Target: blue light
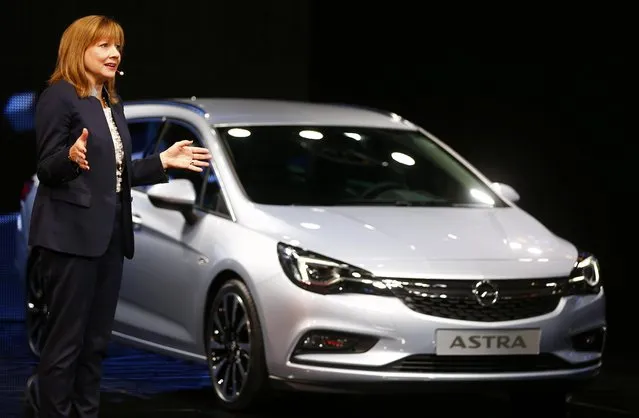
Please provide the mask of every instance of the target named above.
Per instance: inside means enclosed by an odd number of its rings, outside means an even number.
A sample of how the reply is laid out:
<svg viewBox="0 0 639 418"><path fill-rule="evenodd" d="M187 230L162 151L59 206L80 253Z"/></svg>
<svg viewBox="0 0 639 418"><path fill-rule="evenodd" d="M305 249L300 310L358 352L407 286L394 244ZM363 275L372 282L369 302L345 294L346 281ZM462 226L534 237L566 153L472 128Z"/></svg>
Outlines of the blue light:
<svg viewBox="0 0 639 418"><path fill-rule="evenodd" d="M13 213L9 214L0 214L0 225L7 224L14 224L18 221L19 217L19 213Z"/></svg>
<svg viewBox="0 0 639 418"><path fill-rule="evenodd" d="M19 92L10 97L6 104L3 112L5 117L14 131L21 132L32 130L34 129L34 112L36 97L35 92Z"/></svg>

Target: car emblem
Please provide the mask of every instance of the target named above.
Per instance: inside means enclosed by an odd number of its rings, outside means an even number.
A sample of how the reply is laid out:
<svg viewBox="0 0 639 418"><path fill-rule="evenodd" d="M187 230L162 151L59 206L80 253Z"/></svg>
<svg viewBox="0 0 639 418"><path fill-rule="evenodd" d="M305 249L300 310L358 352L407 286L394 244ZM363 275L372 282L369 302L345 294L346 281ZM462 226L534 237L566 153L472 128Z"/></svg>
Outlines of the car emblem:
<svg viewBox="0 0 639 418"><path fill-rule="evenodd" d="M496 286L489 281L484 280L482 281L478 281L473 287L472 291L475 297L479 304L486 307L494 305L497 301L499 297L499 291Z"/></svg>

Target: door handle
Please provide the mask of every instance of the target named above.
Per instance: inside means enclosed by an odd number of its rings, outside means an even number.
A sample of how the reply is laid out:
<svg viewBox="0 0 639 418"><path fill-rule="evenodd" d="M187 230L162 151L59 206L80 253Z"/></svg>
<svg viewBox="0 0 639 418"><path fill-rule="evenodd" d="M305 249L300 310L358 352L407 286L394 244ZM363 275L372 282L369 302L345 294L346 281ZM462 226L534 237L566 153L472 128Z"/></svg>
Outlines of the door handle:
<svg viewBox="0 0 639 418"><path fill-rule="evenodd" d="M132 222L134 231L140 230L142 227L142 223L143 225L142 219L140 215L134 213L133 215L132 213Z"/></svg>

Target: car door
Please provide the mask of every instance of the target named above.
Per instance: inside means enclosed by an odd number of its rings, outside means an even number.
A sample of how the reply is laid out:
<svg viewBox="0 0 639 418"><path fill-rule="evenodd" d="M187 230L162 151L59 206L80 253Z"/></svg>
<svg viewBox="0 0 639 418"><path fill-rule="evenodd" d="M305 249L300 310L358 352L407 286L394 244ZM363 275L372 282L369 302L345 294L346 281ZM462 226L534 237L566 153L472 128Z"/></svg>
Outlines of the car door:
<svg viewBox="0 0 639 418"><path fill-rule="evenodd" d="M204 225L211 224L201 220L194 224L188 224L180 212L156 207L151 203L146 194L149 186L135 188L133 192L132 211L134 225L135 255L132 260L126 260L114 331L118 334L170 348L189 351L193 350L197 333L194 327L194 304L200 292L202 281L210 281L207 265L211 256L210 250L214 245L208 245L207 232L201 231ZM144 154L157 153L169 148L175 142L187 139L193 140L195 146L203 146L202 133L192 125L181 119L163 117L155 135L151 146L146 147ZM185 170L167 170L169 179L184 178L190 180L197 193L197 210L201 212L202 217L213 216L207 208L212 199L211 194L215 188L205 188L212 179L216 179L215 170L211 167L201 173ZM226 211L224 203L217 213Z"/></svg>

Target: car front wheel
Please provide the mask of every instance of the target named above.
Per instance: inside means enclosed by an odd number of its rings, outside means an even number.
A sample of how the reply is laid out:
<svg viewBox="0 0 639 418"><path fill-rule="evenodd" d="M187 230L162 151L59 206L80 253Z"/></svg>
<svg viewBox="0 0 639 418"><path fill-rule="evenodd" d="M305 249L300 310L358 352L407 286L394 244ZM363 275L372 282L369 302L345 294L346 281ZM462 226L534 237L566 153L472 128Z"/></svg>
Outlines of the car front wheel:
<svg viewBox="0 0 639 418"><path fill-rule="evenodd" d="M264 355L262 332L254 302L246 285L238 279L232 279L224 284L216 294L208 314L206 339L207 359L213 387L218 399L224 407L234 410L248 409L262 399L267 389L267 373Z"/></svg>

